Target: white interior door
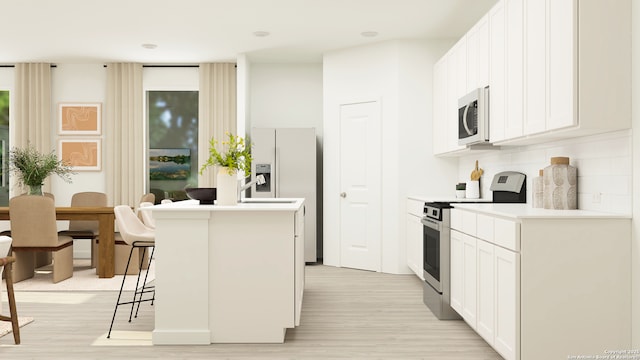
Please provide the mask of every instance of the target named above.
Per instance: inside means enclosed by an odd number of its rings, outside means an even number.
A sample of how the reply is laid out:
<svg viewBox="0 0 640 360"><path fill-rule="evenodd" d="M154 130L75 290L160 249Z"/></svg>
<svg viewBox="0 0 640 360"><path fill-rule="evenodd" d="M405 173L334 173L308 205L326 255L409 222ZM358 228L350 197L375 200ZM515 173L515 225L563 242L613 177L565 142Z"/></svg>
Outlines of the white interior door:
<svg viewBox="0 0 640 360"><path fill-rule="evenodd" d="M340 215L340 240L341 266L359 269L377 271L381 271L381 157L382 147L381 138L380 107L378 101L341 105L340 112L340 185L341 193L335 196L341 196Z"/></svg>

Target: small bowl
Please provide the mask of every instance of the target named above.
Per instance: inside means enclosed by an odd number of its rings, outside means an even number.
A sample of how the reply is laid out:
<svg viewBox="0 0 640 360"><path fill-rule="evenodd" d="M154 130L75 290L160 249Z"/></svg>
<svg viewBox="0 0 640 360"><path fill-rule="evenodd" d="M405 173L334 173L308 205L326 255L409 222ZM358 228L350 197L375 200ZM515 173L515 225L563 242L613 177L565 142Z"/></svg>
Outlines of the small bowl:
<svg viewBox="0 0 640 360"><path fill-rule="evenodd" d="M199 200L200 205L210 205L214 204L214 200L216 200L217 193L216 188L186 188L185 190L187 195L190 199Z"/></svg>

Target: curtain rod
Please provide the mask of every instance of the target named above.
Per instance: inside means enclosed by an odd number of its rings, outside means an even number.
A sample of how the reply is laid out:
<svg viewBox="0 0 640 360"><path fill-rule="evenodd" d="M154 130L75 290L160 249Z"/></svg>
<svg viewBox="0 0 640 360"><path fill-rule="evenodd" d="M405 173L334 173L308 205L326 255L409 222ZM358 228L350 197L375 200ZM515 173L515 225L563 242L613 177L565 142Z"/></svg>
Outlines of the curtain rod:
<svg viewBox="0 0 640 360"><path fill-rule="evenodd" d="M4 64L6 65L0 65L0 68L13 68L16 66L14 65L8 65ZM57 65L53 64L50 66L53 68L57 67Z"/></svg>

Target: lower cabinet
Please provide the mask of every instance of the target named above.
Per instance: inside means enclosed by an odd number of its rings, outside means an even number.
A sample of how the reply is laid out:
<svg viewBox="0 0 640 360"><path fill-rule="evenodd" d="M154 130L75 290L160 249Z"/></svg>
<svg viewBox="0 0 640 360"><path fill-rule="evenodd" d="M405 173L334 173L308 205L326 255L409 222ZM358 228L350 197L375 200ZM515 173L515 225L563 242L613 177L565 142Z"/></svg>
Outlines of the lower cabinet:
<svg viewBox="0 0 640 360"><path fill-rule="evenodd" d="M407 199L406 230L406 255L408 267L422 280L424 280L423 269L423 226L421 222L421 218L423 215L423 210L424 202L412 199Z"/></svg>
<svg viewBox="0 0 640 360"><path fill-rule="evenodd" d="M518 254L513 251L507 250L488 242L452 229L451 234L451 305L476 332L480 335L506 359L516 359L517 345L516 341L517 327L518 286L517 281L519 270Z"/></svg>
<svg viewBox="0 0 640 360"><path fill-rule="evenodd" d="M631 349L631 259L629 250L631 245L631 222L629 218L584 212L564 213L549 211L533 216L510 218L477 211L456 208L451 211L451 305L475 331L503 357L508 360L565 359L569 356L583 356L593 358L606 355L605 349Z"/></svg>

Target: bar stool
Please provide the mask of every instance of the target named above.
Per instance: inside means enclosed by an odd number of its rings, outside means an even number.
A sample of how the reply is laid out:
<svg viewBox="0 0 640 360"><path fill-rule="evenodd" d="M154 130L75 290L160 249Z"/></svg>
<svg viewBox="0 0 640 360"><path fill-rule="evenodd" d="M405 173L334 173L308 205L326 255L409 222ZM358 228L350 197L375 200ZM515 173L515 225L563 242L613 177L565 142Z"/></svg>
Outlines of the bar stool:
<svg viewBox="0 0 640 360"><path fill-rule="evenodd" d="M138 272L135 290L133 296L133 300L120 302L126 278L126 273L131 265L131 260L133 252L142 249L142 254L141 259L144 259L144 255L148 248L152 248L149 261L153 260L153 255L155 248L155 234L154 230L144 225L138 217L128 205L117 205L114 209L117 224L122 238L131 248L121 287L118 296L107 338L110 338L111 333L117 310L120 305L124 305L131 304L129 322L131 322L135 305L137 304L136 317L141 303L150 301L152 306L155 299L155 291L154 286L147 286L148 268L145 272L144 279L140 287L140 282L141 274L144 269L142 261L138 264ZM145 294L152 294L146 297Z"/></svg>

